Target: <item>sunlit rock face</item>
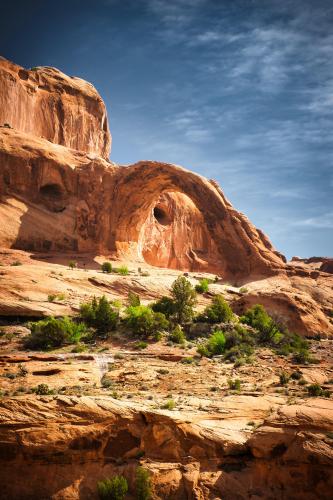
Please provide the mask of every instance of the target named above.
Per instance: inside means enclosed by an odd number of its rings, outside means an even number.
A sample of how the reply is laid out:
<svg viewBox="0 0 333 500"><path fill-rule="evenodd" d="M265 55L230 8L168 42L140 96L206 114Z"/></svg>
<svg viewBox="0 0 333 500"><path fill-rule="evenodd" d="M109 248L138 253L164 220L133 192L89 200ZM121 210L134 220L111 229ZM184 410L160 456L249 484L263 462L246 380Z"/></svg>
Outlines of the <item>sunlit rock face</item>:
<svg viewBox="0 0 333 500"><path fill-rule="evenodd" d="M217 184L178 166L160 162L148 161L122 167L107 161L111 142L104 103L92 85L80 79L69 77L54 68L35 68L28 71L6 60L0 60L0 184L1 205L0 214L3 230L0 236L0 245L32 251L56 251L97 252L132 261L183 270L204 270L241 280L249 277L258 278L279 273L284 266L283 256L274 250L268 239L228 202Z"/></svg>
<svg viewBox="0 0 333 500"><path fill-rule="evenodd" d="M27 70L4 59L0 59L0 125L6 124L17 130L43 138L54 143L85 152L107 158L111 148L111 138L109 130L106 109L103 101L93 85L77 77L70 77L55 68L47 67L39 67Z"/></svg>

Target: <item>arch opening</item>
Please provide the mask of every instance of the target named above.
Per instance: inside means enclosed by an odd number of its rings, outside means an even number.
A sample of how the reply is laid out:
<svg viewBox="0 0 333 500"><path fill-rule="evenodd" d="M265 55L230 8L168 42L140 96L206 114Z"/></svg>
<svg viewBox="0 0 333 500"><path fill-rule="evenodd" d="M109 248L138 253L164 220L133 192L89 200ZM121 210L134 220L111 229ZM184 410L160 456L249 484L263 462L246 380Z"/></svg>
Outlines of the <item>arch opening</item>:
<svg viewBox="0 0 333 500"><path fill-rule="evenodd" d="M157 222L162 225L169 225L172 221L170 216L164 209L157 205L157 206L154 207L153 212L154 217Z"/></svg>
<svg viewBox="0 0 333 500"><path fill-rule="evenodd" d="M54 200L58 200L62 198L63 196L63 191L61 187L57 184L52 183L54 184L47 184L41 187L40 190L40 194L44 197Z"/></svg>

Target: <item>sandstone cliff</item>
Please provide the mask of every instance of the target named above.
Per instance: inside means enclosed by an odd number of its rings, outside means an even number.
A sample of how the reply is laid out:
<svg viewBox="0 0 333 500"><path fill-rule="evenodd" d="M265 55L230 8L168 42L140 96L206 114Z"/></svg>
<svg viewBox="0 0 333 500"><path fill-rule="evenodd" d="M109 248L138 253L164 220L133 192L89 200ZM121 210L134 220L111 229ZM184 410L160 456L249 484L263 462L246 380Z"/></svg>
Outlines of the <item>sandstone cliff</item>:
<svg viewBox="0 0 333 500"><path fill-rule="evenodd" d="M77 77L70 77L55 68L47 67L38 67L27 70L0 57L0 125L6 124L18 131L31 134L46 139L51 142L106 158L110 155L111 139L105 106L99 94L91 84Z"/></svg>
<svg viewBox="0 0 333 500"><path fill-rule="evenodd" d="M132 494L135 490L135 468L141 462L148 470L152 480L154 499L185 500L205 500L219 498L227 500L259 498L310 500L331 498L333 483L332 468L333 462L331 429L333 424L332 402L322 400L302 406L283 406L275 412L251 435L223 428L223 418L214 428L207 426L207 422L186 422L180 413L175 418L168 412L152 412L104 397L95 398L62 396L38 398L28 396L0 401L0 478L2 486L0 498L10 500L45 498L54 499L96 499L96 480L119 473L127 477Z"/></svg>

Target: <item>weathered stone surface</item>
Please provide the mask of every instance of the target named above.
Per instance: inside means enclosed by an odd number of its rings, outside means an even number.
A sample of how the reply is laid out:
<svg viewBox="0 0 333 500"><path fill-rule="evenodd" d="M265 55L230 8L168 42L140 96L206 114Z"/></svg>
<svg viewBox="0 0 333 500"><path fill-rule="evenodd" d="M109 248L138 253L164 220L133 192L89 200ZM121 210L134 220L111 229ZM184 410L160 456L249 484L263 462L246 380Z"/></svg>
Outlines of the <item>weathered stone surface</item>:
<svg viewBox="0 0 333 500"><path fill-rule="evenodd" d="M93 85L77 77L70 77L55 68L47 67L39 67L28 70L0 57L0 126L6 124L18 131L44 138L49 141L91 154L107 158L110 152L111 142L105 105Z"/></svg>
<svg viewBox="0 0 333 500"><path fill-rule="evenodd" d="M331 401L318 400L312 405L282 407L265 421L241 447L230 437L193 423L186 423L179 414L177 418L158 412L149 412L107 398L45 397L32 397L4 399L0 402L0 476L2 487L0 498L13 499L41 498L62 499L97 499L96 480L119 473L127 476L131 495L135 492L135 468L140 463L150 472L154 499L170 498L175 500L219 498L232 499L246 499L254 495L262 498L329 499L333 484L332 438L327 435L333 424L333 410ZM122 458L121 465L117 458L120 452ZM49 480L40 481L41 474ZM21 481L28 476L30 481ZM141 460L137 455L145 455Z"/></svg>
<svg viewBox="0 0 333 500"><path fill-rule="evenodd" d="M87 155L14 130L2 128L0 132L0 157L1 195L0 216L4 230L1 235L0 245L34 251L68 250L110 253L129 261L146 261L151 264L187 270L202 270L215 272L241 281L248 277L257 278L278 273L285 265L281 255L273 249L266 237L251 224L246 217L234 209L216 186L202 177L177 166L158 162L143 162L127 167L118 167L99 158L93 160Z"/></svg>

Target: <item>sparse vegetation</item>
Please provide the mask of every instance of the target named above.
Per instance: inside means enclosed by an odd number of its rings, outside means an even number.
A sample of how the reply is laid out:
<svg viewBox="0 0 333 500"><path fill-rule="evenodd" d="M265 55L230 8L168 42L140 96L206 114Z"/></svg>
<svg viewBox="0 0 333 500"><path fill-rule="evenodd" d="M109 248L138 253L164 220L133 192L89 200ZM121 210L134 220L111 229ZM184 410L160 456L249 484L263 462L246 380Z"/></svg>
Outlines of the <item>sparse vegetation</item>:
<svg viewBox="0 0 333 500"><path fill-rule="evenodd" d="M166 318L170 318L171 316L175 314L175 305L173 300L169 297L163 296L163 297L154 303L153 303L151 307L154 312L159 312L164 314Z"/></svg>
<svg viewBox="0 0 333 500"><path fill-rule="evenodd" d="M163 406L162 404L162 409L166 409L172 411L175 407L175 403L173 399L169 399Z"/></svg>
<svg viewBox="0 0 333 500"><path fill-rule="evenodd" d="M284 386L285 385L289 382L290 378L290 377L287 373L283 371L284 372L281 372L279 376L280 384L280 385Z"/></svg>
<svg viewBox="0 0 333 500"><path fill-rule="evenodd" d="M92 302L85 303L80 306L80 315L87 325L96 329L96 333L99 335L105 334L113 330L115 330L119 322L119 309L108 301L105 296L99 298L93 297Z"/></svg>
<svg viewBox="0 0 333 500"><path fill-rule="evenodd" d="M230 322L233 316L233 313L230 307L223 297L222 295L216 295L213 299L211 305L207 307L202 314L198 316L198 320L200 321L214 324L215 323Z"/></svg>
<svg viewBox="0 0 333 500"><path fill-rule="evenodd" d="M131 306L126 309L126 315L125 320L128 326L132 331L134 335L137 335L144 338L147 338L157 332L168 329L169 323L164 314L160 313L155 313L150 307L142 305L137 306Z"/></svg>
<svg viewBox="0 0 333 500"><path fill-rule="evenodd" d="M70 260L68 264L68 267L73 270L74 269L77 267L77 263L75 261L71 260Z"/></svg>
<svg viewBox="0 0 333 500"><path fill-rule="evenodd" d="M120 266L117 270L117 271L119 274L124 276L129 274L129 271L127 266L125 265Z"/></svg>
<svg viewBox="0 0 333 500"><path fill-rule="evenodd" d="M109 479L107 478L97 483L98 495L101 500L124 500L126 495L128 491L128 485L127 481L125 477L121 475L117 475Z"/></svg>
<svg viewBox="0 0 333 500"><path fill-rule="evenodd" d="M176 326L171 333L170 332L169 339L173 342L179 344L184 344L186 339L185 335L180 325L176 325Z"/></svg>
<svg viewBox="0 0 333 500"><path fill-rule="evenodd" d="M13 262L12 261L11 266L21 266L22 264L23 263L18 260L17 260Z"/></svg>
<svg viewBox="0 0 333 500"><path fill-rule="evenodd" d="M128 306L134 306L134 307L142 305L141 304L139 295L131 291L130 290L128 294L128 298L127 300Z"/></svg>
<svg viewBox="0 0 333 500"><path fill-rule="evenodd" d="M33 392L37 395L48 395L53 394L53 392L49 387L47 384L41 383L43 384L39 384L35 389L34 387Z"/></svg>
<svg viewBox="0 0 333 500"><path fill-rule="evenodd" d="M136 471L136 499L139 500L150 500L152 497L151 487L151 483L149 475L149 472L145 469L143 467L139 466Z"/></svg>
<svg viewBox="0 0 333 500"><path fill-rule="evenodd" d="M235 391L239 392L241 388L241 381L238 379L232 380L234 379L228 379L227 381L229 389Z"/></svg>
<svg viewBox="0 0 333 500"><path fill-rule="evenodd" d="M34 349L39 349L46 350L59 347L65 344L78 343L83 337L87 336L88 332L86 325L82 323L78 323L66 317L58 319L51 317L46 318L46 319L30 323L31 334L26 339L25 344L27 348Z"/></svg>
<svg viewBox="0 0 333 500"><path fill-rule="evenodd" d="M200 280L199 285L198 283L195 287L196 292L201 294L203 293L207 293L209 290L209 280L204 278Z"/></svg>
<svg viewBox="0 0 333 500"><path fill-rule="evenodd" d="M110 274L112 271L112 266L111 262L109 262L107 261L103 263L101 267L102 268L102 272L105 273Z"/></svg>
<svg viewBox="0 0 333 500"><path fill-rule="evenodd" d="M193 287L189 281L183 276L179 276L174 282L172 286L171 291L172 296L174 305L174 314L176 322L181 325L189 321L193 318L194 314L194 307L196 303L196 293Z"/></svg>

